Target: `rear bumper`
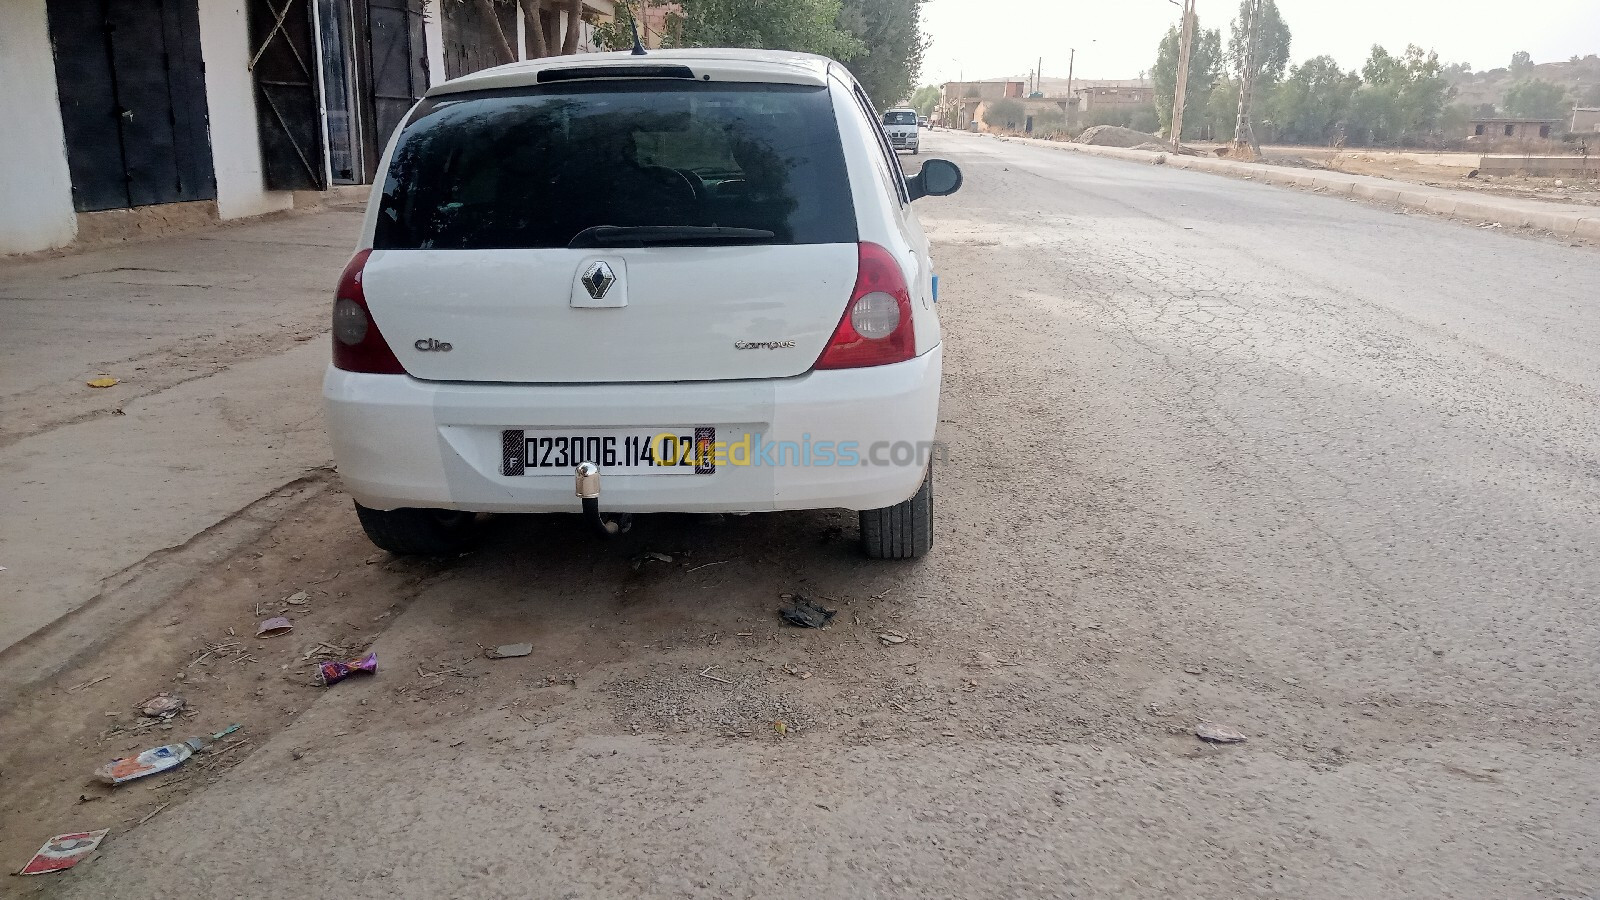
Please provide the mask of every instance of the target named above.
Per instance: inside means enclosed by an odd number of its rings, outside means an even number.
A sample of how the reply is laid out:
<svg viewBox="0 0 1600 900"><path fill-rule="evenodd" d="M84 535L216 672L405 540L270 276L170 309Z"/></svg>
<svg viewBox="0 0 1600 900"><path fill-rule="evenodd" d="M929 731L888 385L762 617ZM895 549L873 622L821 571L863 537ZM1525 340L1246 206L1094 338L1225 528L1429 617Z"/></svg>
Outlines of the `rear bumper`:
<svg viewBox="0 0 1600 900"><path fill-rule="evenodd" d="M601 508L619 512L732 512L824 508L872 509L893 505L914 494L930 457L937 416L942 347L904 363L856 370L816 371L794 378L746 381L579 385L515 385L424 382L404 375L370 375L329 368L323 385L329 432L343 485L360 504L374 508L420 507L495 512L558 512L579 510L572 475L501 475L503 429L716 426L719 440L736 441L748 434L755 449L742 465L724 462L710 475L607 475L602 471Z"/></svg>

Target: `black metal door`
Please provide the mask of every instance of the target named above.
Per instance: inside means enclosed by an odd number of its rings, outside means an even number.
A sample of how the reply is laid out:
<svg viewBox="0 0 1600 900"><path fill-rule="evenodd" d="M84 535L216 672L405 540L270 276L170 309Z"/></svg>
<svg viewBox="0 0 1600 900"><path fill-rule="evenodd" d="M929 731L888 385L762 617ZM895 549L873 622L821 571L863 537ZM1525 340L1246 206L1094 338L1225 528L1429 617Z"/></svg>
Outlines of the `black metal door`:
<svg viewBox="0 0 1600 900"><path fill-rule="evenodd" d="M374 163L411 107L427 89L426 53L422 30L423 17L420 0L368 0L374 127Z"/></svg>
<svg viewBox="0 0 1600 900"><path fill-rule="evenodd" d="M48 0L47 6L75 209L89 211L214 198L216 194L199 34L197 0Z"/></svg>
<svg viewBox="0 0 1600 900"><path fill-rule="evenodd" d="M273 190L319 190L327 187L315 57L317 52L312 23L312 12L309 0L247 0L251 55L249 66L255 86L257 121L266 188Z"/></svg>

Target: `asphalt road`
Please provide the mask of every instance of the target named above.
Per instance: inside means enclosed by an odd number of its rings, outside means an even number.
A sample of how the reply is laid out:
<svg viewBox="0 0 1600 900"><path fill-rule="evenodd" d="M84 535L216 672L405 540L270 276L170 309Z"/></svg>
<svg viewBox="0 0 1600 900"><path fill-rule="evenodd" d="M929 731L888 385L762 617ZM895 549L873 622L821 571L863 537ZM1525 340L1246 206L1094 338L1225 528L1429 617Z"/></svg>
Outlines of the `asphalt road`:
<svg viewBox="0 0 1600 900"><path fill-rule="evenodd" d="M174 803L145 824L116 830L96 858L39 890L58 896L470 897L1588 897L1600 892L1600 553L1596 399L1600 373L1600 258L1592 251L1250 183L935 131L923 151L959 161L967 184L956 197L918 202L936 248L947 353L935 554L917 565L871 564L855 555L853 515L646 518L615 544L595 544L567 517L494 519L481 551L444 563L375 557L332 487L305 502L253 551L228 560L128 636L127 697L179 688L201 713L186 728L242 721L244 743L170 792L137 788L63 812L11 807L34 823L102 827ZM57 756L119 750L147 737L91 742L100 713L53 695L20 712ZM323 690L304 686L304 655L323 640L354 647L375 634L380 674ZM290 638L240 642L248 656L187 662L298 589L311 592ZM785 590L828 599L840 616L821 632L784 627L774 613ZM1220 747L1195 739L1201 721L1241 730L1247 742ZM487 662L478 646L531 640L532 657ZM646 549L674 557L630 565Z"/></svg>

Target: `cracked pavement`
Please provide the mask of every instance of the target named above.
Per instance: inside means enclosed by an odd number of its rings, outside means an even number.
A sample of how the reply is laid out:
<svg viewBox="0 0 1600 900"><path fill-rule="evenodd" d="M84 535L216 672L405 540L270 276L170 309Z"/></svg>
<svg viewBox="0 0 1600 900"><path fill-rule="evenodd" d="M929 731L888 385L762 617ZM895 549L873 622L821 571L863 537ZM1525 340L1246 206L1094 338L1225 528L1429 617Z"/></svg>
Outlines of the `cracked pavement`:
<svg viewBox="0 0 1600 900"><path fill-rule="evenodd" d="M250 551L230 557L125 638L140 648L119 695L66 704L64 690L99 671L80 665L0 720L7 733L41 733L0 760L5 777L48 751L69 761L12 791L3 846L13 856L35 835L120 823L94 859L34 892L63 897L217 895L391 897L1033 897L1211 895L1237 897L1588 897L1600 892L1600 607L1600 462L1596 462L1600 271L1594 251L1279 188L936 131L923 150L964 166L964 190L918 208L934 242L946 346L936 549L918 565L875 565L855 556L853 516L828 512L739 517L642 516L629 536L596 544L568 517L497 517L478 552L454 561L375 561L336 489L310 494ZM77 770L125 744L97 739L102 713L173 685L176 671L199 711L194 726L243 721L249 746L167 794L134 789L76 808ZM199 648L253 622L253 604L307 588L314 598L283 643L248 642L249 661L188 666ZM323 691L303 685L295 662L318 641L372 638L380 674ZM788 629L774 615L785 590L828 599L841 613L827 630ZM1216 747L1193 737L1200 721L1240 729L1248 742ZM532 657L487 662L479 646L530 640ZM674 562L629 565L644 550L668 553ZM876 639L887 628L910 636L892 647ZM135 826L164 797L175 805Z"/></svg>

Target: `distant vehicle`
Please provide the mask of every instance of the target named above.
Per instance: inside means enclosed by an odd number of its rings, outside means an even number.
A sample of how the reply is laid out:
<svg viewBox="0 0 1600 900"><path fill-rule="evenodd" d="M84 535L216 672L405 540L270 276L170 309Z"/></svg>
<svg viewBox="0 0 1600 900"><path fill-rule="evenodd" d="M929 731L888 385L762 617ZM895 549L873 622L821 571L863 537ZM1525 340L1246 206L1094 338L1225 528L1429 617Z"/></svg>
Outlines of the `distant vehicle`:
<svg viewBox="0 0 1600 900"><path fill-rule="evenodd" d="M918 122L919 128L929 128L929 119L925 116L918 116Z"/></svg>
<svg viewBox="0 0 1600 900"><path fill-rule="evenodd" d="M918 114L914 109L906 108L890 109L883 117L883 127L895 151L908 150L914 155L919 152L919 139Z"/></svg>
<svg viewBox="0 0 1600 900"><path fill-rule="evenodd" d="M936 158L904 177L865 93L843 65L823 57L770 51L700 49L559 56L495 67L435 86L407 116L381 165L383 190L374 196L333 304L333 351L323 390L338 473L370 540L393 553L448 555L467 546L478 512L580 512L601 533L618 534L630 513L758 511L841 508L859 511L861 545L868 558L922 557L933 544L932 444L938 419L942 348L929 243L911 201L959 189L959 168ZM915 112L904 125L915 149Z"/></svg>

